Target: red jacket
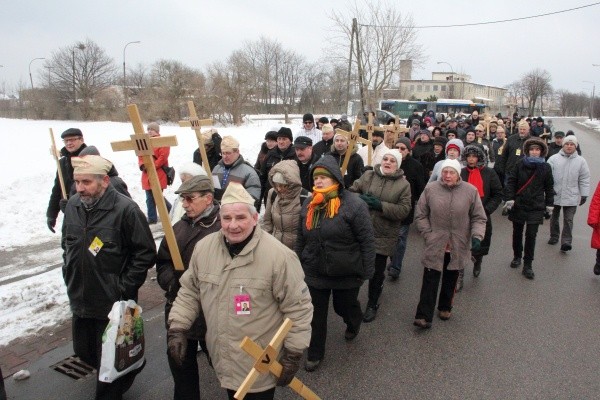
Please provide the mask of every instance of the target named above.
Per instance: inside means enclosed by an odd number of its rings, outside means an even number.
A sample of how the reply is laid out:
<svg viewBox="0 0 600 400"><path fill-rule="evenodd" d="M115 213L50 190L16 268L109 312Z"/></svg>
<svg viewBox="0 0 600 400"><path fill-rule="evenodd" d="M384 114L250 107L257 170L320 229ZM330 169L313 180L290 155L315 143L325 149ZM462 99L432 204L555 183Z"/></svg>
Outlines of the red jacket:
<svg viewBox="0 0 600 400"><path fill-rule="evenodd" d="M167 178L165 173L162 168L162 166L168 166L168 159L170 152L170 147L159 147L154 149L154 163L157 173L161 188L164 190L167 186ZM147 172L143 170L141 180L143 190L150 190L151 188ZM144 165L142 157L138 157L138 165Z"/></svg>
<svg viewBox="0 0 600 400"><path fill-rule="evenodd" d="M595 249L600 249L600 182L595 191L590 203L587 223L593 230L591 241L591 247Z"/></svg>

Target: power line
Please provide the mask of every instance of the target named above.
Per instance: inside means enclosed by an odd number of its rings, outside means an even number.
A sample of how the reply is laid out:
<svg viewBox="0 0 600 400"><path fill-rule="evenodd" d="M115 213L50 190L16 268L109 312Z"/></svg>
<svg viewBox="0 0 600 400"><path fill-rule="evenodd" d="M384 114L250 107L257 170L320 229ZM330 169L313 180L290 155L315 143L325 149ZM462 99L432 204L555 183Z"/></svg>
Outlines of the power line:
<svg viewBox="0 0 600 400"><path fill-rule="evenodd" d="M531 16L508 19L502 20L473 23L466 24L444 25L416 26L412 27L415 29L442 28L446 28L463 27L485 25L496 24L516 21L542 17L558 14L565 13L590 7L599 5L600 2L590 4L577 7L563 10L541 14ZM364 27L394 28L403 28L402 26L386 25L380 25L358 24L359 26Z"/></svg>

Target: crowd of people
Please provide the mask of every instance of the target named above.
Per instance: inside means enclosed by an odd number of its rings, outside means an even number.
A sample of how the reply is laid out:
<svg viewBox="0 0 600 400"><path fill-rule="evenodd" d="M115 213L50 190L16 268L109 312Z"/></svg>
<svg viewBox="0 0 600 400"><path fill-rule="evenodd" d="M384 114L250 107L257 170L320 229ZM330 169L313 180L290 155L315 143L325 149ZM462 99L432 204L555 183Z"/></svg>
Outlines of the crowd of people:
<svg viewBox="0 0 600 400"><path fill-rule="evenodd" d="M158 285L164 290L168 362L174 380L174 399L200 399L197 357L198 348L204 352L230 399L254 363L238 345L246 335L266 345L287 317L294 322L280 350L281 376L261 375L246 399L272 399L277 386L287 386L303 363L309 373L318 369L326 354L329 301L346 326L344 339L352 342L360 332L361 324L375 321L387 275L392 282L399 277L408 247L408 232L413 223L423 238L421 257L422 284L413 324L422 330L432 327L436 306L440 320L450 320L454 295L463 288L464 270L472 264L474 277L478 277L492 246L492 215L500 206L513 225L511 268L521 267L526 279L534 279L533 265L538 228L546 218L550 220L548 245L560 244L561 253L572 250L574 214L590 195L590 172L575 135L552 130L541 118L528 120L498 116L486 121L475 112L467 118L455 119L416 111L407 122L410 129L394 138L391 148L384 141L384 134L398 132L389 126L374 132L370 143L361 148L352 145L345 133L353 129L346 116L317 119L310 113L303 115L302 128L295 133L285 125L267 132L254 166L241 155L239 142L232 136L221 137L215 129L204 134L208 166L204 164L198 148L190 161L179 169L181 181L173 207L165 198L184 270L177 270L166 237L156 249L149 226L158 220L146 163L140 158L142 187L146 192L147 214L131 199L112 162L101 156L93 146L86 146L81 130L71 127L60 135L65 145L60 161L62 178L69 192L62 198L58 172L47 210L47 227L54 233L58 213L63 210L62 245L64 252L63 273L73 316L74 353L96 369L99 365L102 334L114 301L135 299L149 269L156 264ZM593 272L600 276L600 184L591 200L588 223L594 230L592 245L597 251ZM139 369L111 383L98 382L96 399L118 399L130 387ZM165 188L169 148L154 148L154 166L161 190ZM367 281L367 305L363 309L357 295ZM147 128L150 137L159 136L160 126L151 122Z"/></svg>

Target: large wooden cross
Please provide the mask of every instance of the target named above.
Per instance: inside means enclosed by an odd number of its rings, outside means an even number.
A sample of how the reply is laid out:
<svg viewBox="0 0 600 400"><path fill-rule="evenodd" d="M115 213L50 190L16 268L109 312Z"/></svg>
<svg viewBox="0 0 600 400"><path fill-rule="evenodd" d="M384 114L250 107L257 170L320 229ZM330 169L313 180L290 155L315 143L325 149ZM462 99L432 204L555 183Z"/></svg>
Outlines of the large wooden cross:
<svg viewBox="0 0 600 400"><path fill-rule="evenodd" d="M256 343L246 336L239 346L250 355L256 361L253 367L237 391L234 395L235 399L242 400L250 389L260 374L271 373L277 377L281 376L282 366L277 360L278 350L282 344L285 337L293 325L292 321L287 317L265 349L263 349ZM312 400L319 400L321 399L298 379L294 377L289 386L293 390L305 399Z"/></svg>
<svg viewBox="0 0 600 400"><path fill-rule="evenodd" d="M115 142L111 142L112 151L127 151L134 150L136 155L142 157L149 180L154 200L157 208L174 266L176 270L183 271L184 267L169 217L162 191L154 163L153 154L153 149L156 147L177 146L177 140L176 136L151 137L145 132L143 124L136 104L131 104L126 107L134 129L134 135L130 135L131 140Z"/></svg>
<svg viewBox="0 0 600 400"><path fill-rule="evenodd" d="M341 129L336 129L336 134L341 134L347 138L349 143L344 158L341 169L342 176L344 176L346 173L350 158L352 155L353 150L357 142L360 142L367 146L368 146L368 165L371 165L372 161L372 141L360 137L359 131L361 127L359 118L357 118L352 132L348 132Z"/></svg>
<svg viewBox="0 0 600 400"><path fill-rule="evenodd" d="M209 178L212 180L212 176L209 162L207 157L206 150L204 146L204 139L201 130L201 126L208 126L213 124L213 119L204 119L200 120L197 115L195 107L193 101L188 101L189 120L179 121L179 127L191 127L191 129L195 131L200 153L201 155L203 166Z"/></svg>
<svg viewBox="0 0 600 400"><path fill-rule="evenodd" d="M50 152L54 159L56 163L57 167L57 173L61 190L62 198L67 200L67 194L63 176L62 174L62 170L60 162L60 154L56 146L52 128L49 128L49 132L50 136L51 144Z"/></svg>
<svg viewBox="0 0 600 400"><path fill-rule="evenodd" d="M388 148L393 149L395 143L400 137L405 136L406 133L409 132L409 128L400 125L400 121L398 116L395 117L395 122L389 125L384 125L383 128L385 128L384 138L384 142ZM393 135L388 135L388 131L393 131Z"/></svg>
<svg viewBox="0 0 600 400"><path fill-rule="evenodd" d="M364 129L367 133L368 135L367 139L371 141L372 141L372 136L375 131L379 131L384 132L385 130L383 127L375 126L373 118L373 114L369 113L367 121L367 125L362 125L361 124L360 129ZM356 119L356 120L360 122L360 118L358 115ZM369 164L370 166L370 162L369 160Z"/></svg>

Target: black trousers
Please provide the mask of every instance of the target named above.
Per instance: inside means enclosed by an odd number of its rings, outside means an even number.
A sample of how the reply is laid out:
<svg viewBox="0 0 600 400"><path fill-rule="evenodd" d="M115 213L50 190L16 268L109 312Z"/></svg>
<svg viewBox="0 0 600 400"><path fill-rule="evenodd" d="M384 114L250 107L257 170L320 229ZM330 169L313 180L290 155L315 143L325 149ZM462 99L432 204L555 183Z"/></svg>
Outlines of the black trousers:
<svg viewBox="0 0 600 400"><path fill-rule="evenodd" d="M187 349L185 357L181 366L178 366L167 350L167 356L169 365L174 381L174 391L173 400L199 400L200 398L199 376L197 358L197 352L199 341L187 339Z"/></svg>
<svg viewBox="0 0 600 400"><path fill-rule="evenodd" d="M385 278L385 272L387 260L388 256L380 254L376 254L375 261L375 270L373 278L369 279L368 296L368 302L367 306L371 306L373 307L378 304L378 300L382 292Z"/></svg>
<svg viewBox="0 0 600 400"><path fill-rule="evenodd" d="M108 323L108 319L83 318L73 315L72 322L72 332L74 352L80 359L98 370L101 362L102 339L102 335ZM97 380L96 395L96 400L121 400L122 396L132 385L136 375L142 370L140 369L115 380L111 383L101 382Z"/></svg>
<svg viewBox="0 0 600 400"><path fill-rule="evenodd" d="M274 388L261 392L249 393L248 392L244 398L246 400L270 400L274 399L275 388ZM234 400L234 395L236 391L228 389L227 390L229 400Z"/></svg>
<svg viewBox="0 0 600 400"><path fill-rule="evenodd" d="M433 318L436 301L438 294L438 288L441 276L442 282L438 303L438 310L443 311L451 311L454 294L459 272L458 270L448 270L447 267L451 258L449 253L445 253L443 268L442 272L425 267L424 271L419 303L417 309L415 319L424 319L428 322L432 322Z"/></svg>
<svg viewBox="0 0 600 400"><path fill-rule="evenodd" d="M537 231L538 233L539 224L526 224L523 222L513 221L513 233L512 242L514 257L519 258L523 257L524 263L530 265L534 259ZM525 244L523 248L523 233L525 229Z"/></svg>
<svg viewBox="0 0 600 400"><path fill-rule="evenodd" d="M309 286L309 289L314 309L313 312L313 318L311 323L312 333L307 355L307 359L311 361L321 360L324 356L327 333L327 321L329 305L329 298L332 293L333 297L333 306L335 313L342 317L347 326L348 330L358 333L362 320L363 315L358 297L360 287L348 289L319 289Z"/></svg>
<svg viewBox="0 0 600 400"><path fill-rule="evenodd" d="M486 228L484 237L481 243L480 249L476 252L472 252L472 255L476 257L488 255L491 243L492 231L492 220L490 214L486 213L487 219L486 224Z"/></svg>
<svg viewBox="0 0 600 400"><path fill-rule="evenodd" d="M5 391L5 387L4 380L1 368L0 369L0 400L6 400L7 398L6 392Z"/></svg>

